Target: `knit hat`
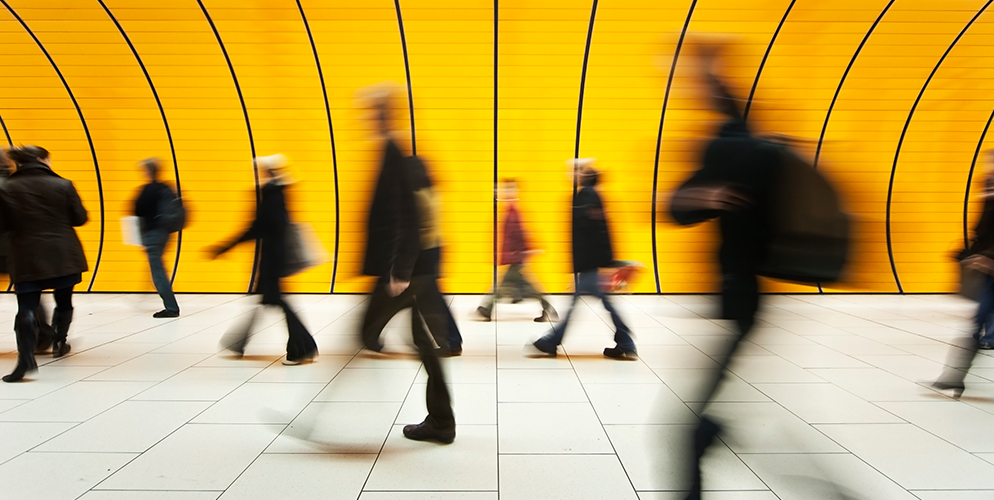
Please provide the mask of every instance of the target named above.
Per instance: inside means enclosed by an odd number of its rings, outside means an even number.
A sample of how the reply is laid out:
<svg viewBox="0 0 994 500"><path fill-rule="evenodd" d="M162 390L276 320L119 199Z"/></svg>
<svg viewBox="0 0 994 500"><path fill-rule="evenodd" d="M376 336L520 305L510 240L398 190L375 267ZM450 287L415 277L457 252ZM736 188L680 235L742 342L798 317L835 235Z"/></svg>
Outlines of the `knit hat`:
<svg viewBox="0 0 994 500"><path fill-rule="evenodd" d="M284 154L273 154L275 155L265 156L255 158L256 165L267 169L271 174L274 180L283 185L288 185L297 182L288 172L286 167L290 164L289 160Z"/></svg>

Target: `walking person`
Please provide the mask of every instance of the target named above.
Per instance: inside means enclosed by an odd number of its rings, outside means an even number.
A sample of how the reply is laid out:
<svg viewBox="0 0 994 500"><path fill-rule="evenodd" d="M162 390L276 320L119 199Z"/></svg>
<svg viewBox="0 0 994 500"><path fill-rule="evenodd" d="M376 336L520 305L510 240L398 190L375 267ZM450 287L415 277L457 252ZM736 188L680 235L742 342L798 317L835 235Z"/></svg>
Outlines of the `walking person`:
<svg viewBox="0 0 994 500"><path fill-rule="evenodd" d="M518 188L516 179L506 179L501 182L499 190L499 201L504 201L507 205L503 229L503 239L500 256L499 265L507 265L508 269L493 294L486 297L477 309L477 313L486 321L491 321L494 303L502 297L510 296L515 303L524 299L537 299L541 304L544 312L533 320L537 322L556 322L559 318L557 311L525 276L523 270L527 258L533 253L530 248L518 208Z"/></svg>
<svg viewBox="0 0 994 500"><path fill-rule="evenodd" d="M561 322L553 326L551 331L533 343L534 348L554 358L562 341L572 313L582 295L591 295L601 300L606 310L610 313L615 329L614 340L617 345L603 349L604 356L616 359L637 359L637 351L630 330L615 309L601 285L599 272L600 268L616 267L608 224L602 200L596 189L601 172L593 167L593 159L575 159L578 170L578 183L580 187L573 200L572 241L573 269L576 276L576 288L571 306Z"/></svg>
<svg viewBox="0 0 994 500"><path fill-rule="evenodd" d="M215 259L241 242L253 240L261 241L261 254L255 292L261 294L261 305L280 307L285 315L288 333L287 353L282 365L297 365L314 359L318 353L316 342L299 318L282 296L281 279L287 275L286 233L290 220L286 205L285 187L295 182L286 171L288 160L284 155L276 155L256 158L256 165L268 180L262 188L254 220L248 230L232 242L210 249ZM222 346L240 355L244 353L258 310L254 310L246 323L232 329L222 340Z"/></svg>
<svg viewBox="0 0 994 500"><path fill-rule="evenodd" d="M164 309L153 314L153 318L174 318L180 316L180 309L172 289L172 284L163 262L163 253L172 233L167 219L174 215L166 212L172 209L176 195L170 187L159 181L158 177L162 164L159 158L150 158L139 162L149 182L145 184L135 202L134 214L139 218L141 243L147 253L153 284L163 302Z"/></svg>
<svg viewBox="0 0 994 500"><path fill-rule="evenodd" d="M74 228L87 223L87 213L72 182L61 177L52 170L52 161L48 151L38 146L25 146L9 150L7 155L18 167L0 189L0 229L10 233L10 276L18 302L18 310L15 320L15 331L18 349L18 362L14 371L2 378L4 382L21 381L27 373L38 369L34 354L37 344L37 322L34 312L39 306L42 291L53 289L56 306L53 315L53 331L52 352L55 358L62 357L71 350L67 335L73 316L72 294L74 286L82 281L82 274L89 269L83 248Z"/></svg>
<svg viewBox="0 0 994 500"><path fill-rule="evenodd" d="M415 440L430 440L448 444L455 440L455 421L442 367L437 354L435 344L442 350L461 349L461 345L450 345L448 327L450 315L438 289L437 282L441 254L438 199L423 163L415 157L406 157L392 137L392 124L389 104L393 93L373 87L368 104L375 111L377 132L384 143L384 153L367 224L368 233L363 274L378 277L363 320L361 336L364 345L375 352L383 349L378 339L382 329L395 314L406 307L412 307L411 322L412 337L427 374L426 403L428 414L422 423L407 425L403 430L405 437ZM425 324L432 333L425 330Z"/></svg>
<svg viewBox="0 0 994 500"><path fill-rule="evenodd" d="M994 259L994 181L994 150L987 151L987 174L982 195L984 202L981 216L974 229L974 237L969 247L958 256L964 266L983 273L984 278L970 336L965 336L957 340L948 352L946 365L939 377L931 386L937 390L952 390L954 397L960 397L965 389L964 381L978 349L994 349Z"/></svg>

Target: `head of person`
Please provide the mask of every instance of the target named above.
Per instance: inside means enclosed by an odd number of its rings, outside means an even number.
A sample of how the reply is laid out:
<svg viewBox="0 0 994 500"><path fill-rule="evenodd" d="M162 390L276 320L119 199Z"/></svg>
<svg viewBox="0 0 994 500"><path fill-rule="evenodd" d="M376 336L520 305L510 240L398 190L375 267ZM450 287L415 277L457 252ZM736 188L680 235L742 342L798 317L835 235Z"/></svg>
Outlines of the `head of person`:
<svg viewBox="0 0 994 500"><path fill-rule="evenodd" d="M265 178L272 182L282 185L288 185L296 182L289 173L287 168L290 163L288 158L282 154L276 154L267 156L257 157L255 161L258 168Z"/></svg>
<svg viewBox="0 0 994 500"><path fill-rule="evenodd" d="M356 94L357 107L362 111L362 115L365 120L371 123L375 131L381 136L386 136L395 129L394 119L402 105L402 95L400 87L396 82L387 81L370 85L359 89Z"/></svg>
<svg viewBox="0 0 994 500"><path fill-rule="evenodd" d="M154 182L158 180L159 173L162 168L162 160L158 158L153 157L142 160L139 164L150 182Z"/></svg>
<svg viewBox="0 0 994 500"><path fill-rule="evenodd" d="M498 189L498 198L502 200L513 200L518 198L518 181L514 178L505 178L501 180Z"/></svg>
<svg viewBox="0 0 994 500"><path fill-rule="evenodd" d="M601 171L595 167L596 162L596 158L578 158L572 160L577 177L577 184L582 187L593 187L597 185L600 179Z"/></svg>
<svg viewBox="0 0 994 500"><path fill-rule="evenodd" d="M49 152L42 147L31 145L17 147L7 150L7 157L19 168L31 164L40 164L51 167L51 157Z"/></svg>

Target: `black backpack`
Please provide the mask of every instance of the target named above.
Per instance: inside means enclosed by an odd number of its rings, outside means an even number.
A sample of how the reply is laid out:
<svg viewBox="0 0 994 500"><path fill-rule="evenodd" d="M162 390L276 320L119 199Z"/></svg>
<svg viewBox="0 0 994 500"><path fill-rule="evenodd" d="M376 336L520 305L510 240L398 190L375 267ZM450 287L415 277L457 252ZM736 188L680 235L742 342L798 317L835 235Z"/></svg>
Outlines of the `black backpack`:
<svg viewBox="0 0 994 500"><path fill-rule="evenodd" d="M765 258L757 274L776 279L802 283L832 283L840 280L848 257L850 245L850 216L843 211L837 192L825 176L790 148L782 144L768 143L767 147L775 148L780 153L769 213L769 232Z"/></svg>
<svg viewBox="0 0 994 500"><path fill-rule="evenodd" d="M167 189L162 191L162 197L159 203L159 214L156 219L160 227L171 233L180 231L185 228L187 221L187 213L181 197L176 196L172 189Z"/></svg>

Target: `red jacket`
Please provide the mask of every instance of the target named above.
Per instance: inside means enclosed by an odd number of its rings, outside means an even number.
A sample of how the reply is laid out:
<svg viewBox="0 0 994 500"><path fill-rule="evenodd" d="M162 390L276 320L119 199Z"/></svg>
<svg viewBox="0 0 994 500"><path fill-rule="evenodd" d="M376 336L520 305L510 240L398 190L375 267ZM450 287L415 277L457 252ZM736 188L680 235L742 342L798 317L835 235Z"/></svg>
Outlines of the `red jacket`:
<svg viewBox="0 0 994 500"><path fill-rule="evenodd" d="M511 203L508 208L504 223L504 236L499 265L523 264L528 247L518 209L515 203Z"/></svg>

